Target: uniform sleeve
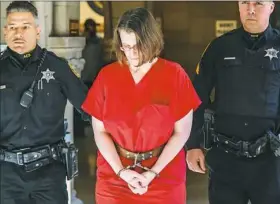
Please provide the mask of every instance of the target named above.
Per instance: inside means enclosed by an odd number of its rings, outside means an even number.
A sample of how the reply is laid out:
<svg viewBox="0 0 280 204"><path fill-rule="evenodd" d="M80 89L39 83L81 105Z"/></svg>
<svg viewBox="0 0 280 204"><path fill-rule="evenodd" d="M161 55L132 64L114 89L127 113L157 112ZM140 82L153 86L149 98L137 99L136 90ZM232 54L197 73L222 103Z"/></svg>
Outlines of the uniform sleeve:
<svg viewBox="0 0 280 204"><path fill-rule="evenodd" d="M82 109L90 115L93 116L99 120L103 121L103 113L105 98L105 89L103 75L103 71L101 70L98 75L92 86L89 91L86 98L82 106Z"/></svg>
<svg viewBox="0 0 280 204"><path fill-rule="evenodd" d="M58 69L61 71L61 75L60 79L62 82L62 92L75 108L83 115L82 111L81 106L86 97L86 96L88 89L85 85L80 79L79 76L71 66L65 61L63 61L63 65Z"/></svg>
<svg viewBox="0 0 280 204"><path fill-rule="evenodd" d="M198 65L196 70L196 74L193 83L194 87L198 95L202 102L198 109L194 112L193 119L193 123L191 132L190 137L186 144L187 149L200 148L203 141L203 134L202 129L204 122L204 114L205 110L210 104L210 95L215 83L215 55L217 50L215 50L212 43L207 46L207 47Z"/></svg>
<svg viewBox="0 0 280 204"><path fill-rule="evenodd" d="M170 107L174 117L175 117L176 122L182 118L189 113L192 109L195 110L197 109L201 102L198 96L195 91L191 81L186 73L181 66L180 66L176 75L176 80L174 80L175 84L172 96Z"/></svg>
<svg viewBox="0 0 280 204"><path fill-rule="evenodd" d="M278 111L277 118L278 118L277 123L277 128L276 126L277 130L276 128L278 134L280 134L280 92L279 94L279 102L277 103L279 103L278 107Z"/></svg>

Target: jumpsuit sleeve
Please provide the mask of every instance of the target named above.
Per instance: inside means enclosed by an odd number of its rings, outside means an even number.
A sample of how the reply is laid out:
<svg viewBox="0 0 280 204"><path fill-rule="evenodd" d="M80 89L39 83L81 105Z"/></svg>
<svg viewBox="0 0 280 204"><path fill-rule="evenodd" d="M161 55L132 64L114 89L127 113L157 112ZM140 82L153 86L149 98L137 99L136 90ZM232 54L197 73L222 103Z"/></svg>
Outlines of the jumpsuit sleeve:
<svg viewBox="0 0 280 204"><path fill-rule="evenodd" d="M96 118L101 121L103 121L103 112L105 100L105 90L103 73L103 69L102 68L97 77L92 85L82 106L82 109L90 115Z"/></svg>
<svg viewBox="0 0 280 204"><path fill-rule="evenodd" d="M180 120L182 118L189 113L192 109L195 110L197 109L201 102L194 88L190 79L187 74L184 70L180 65L178 65L176 74L176 78L174 81L174 87L172 96L170 106L171 111L176 121Z"/></svg>
<svg viewBox="0 0 280 204"><path fill-rule="evenodd" d="M210 96L211 92L214 87L215 83L215 57L216 51L214 48L213 43L210 43L206 48L198 65L196 70L196 74L193 83L195 89L202 102L202 104L198 107L194 113L193 118L193 122L190 137L186 143L186 147L188 150L192 149L199 148L203 141L202 129L204 122L204 114L205 110L210 104Z"/></svg>

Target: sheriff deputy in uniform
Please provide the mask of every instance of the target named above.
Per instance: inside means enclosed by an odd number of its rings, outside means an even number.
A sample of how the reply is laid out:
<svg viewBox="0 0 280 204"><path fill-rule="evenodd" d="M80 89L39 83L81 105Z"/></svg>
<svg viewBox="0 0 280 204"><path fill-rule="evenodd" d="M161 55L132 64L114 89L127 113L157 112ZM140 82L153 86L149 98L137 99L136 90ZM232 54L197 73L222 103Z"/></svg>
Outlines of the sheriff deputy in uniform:
<svg viewBox="0 0 280 204"><path fill-rule="evenodd" d="M210 204L247 204L249 200L254 204L280 204L280 140L278 136L279 132L280 106L280 33L269 25L269 18L274 9L274 3L270 1L240 1L238 3L242 27L232 31L212 41L207 48L200 61L194 83L197 92L203 102L199 109L195 112L192 133L187 144L187 162L191 171L202 173L206 171L204 155L200 145L203 139L202 135L211 137L212 142L206 155L206 159L209 170L209 198ZM205 109L209 107L209 96L213 88L215 88L214 109L214 125L206 130L203 125ZM206 143L210 138L206 138Z"/></svg>
<svg viewBox="0 0 280 204"><path fill-rule="evenodd" d="M66 187L66 170L61 150L63 142L61 142L64 137L64 115L67 99L79 110L87 92L86 86L82 83L77 74L68 64L65 60L60 58L37 45L37 41L40 36L40 29L37 23L38 18L37 9L30 3L26 1L14 1L7 8L6 12L7 18L7 22L4 28L4 37L8 47L1 55L0 60L0 86L1 102L0 121L1 121L0 132L0 204L68 204L68 197Z"/></svg>

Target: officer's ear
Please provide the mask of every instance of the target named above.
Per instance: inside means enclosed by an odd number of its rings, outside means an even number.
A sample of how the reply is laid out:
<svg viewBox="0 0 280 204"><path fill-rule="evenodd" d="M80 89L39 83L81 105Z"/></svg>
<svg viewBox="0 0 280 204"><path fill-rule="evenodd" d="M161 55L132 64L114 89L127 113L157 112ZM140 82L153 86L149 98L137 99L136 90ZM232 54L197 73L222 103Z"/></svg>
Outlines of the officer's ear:
<svg viewBox="0 0 280 204"><path fill-rule="evenodd" d="M269 3L271 4L270 7L270 15L274 10L275 6L274 2Z"/></svg>
<svg viewBox="0 0 280 204"><path fill-rule="evenodd" d="M37 36L36 34L36 39L39 40L40 38L41 29L38 24L36 27Z"/></svg>

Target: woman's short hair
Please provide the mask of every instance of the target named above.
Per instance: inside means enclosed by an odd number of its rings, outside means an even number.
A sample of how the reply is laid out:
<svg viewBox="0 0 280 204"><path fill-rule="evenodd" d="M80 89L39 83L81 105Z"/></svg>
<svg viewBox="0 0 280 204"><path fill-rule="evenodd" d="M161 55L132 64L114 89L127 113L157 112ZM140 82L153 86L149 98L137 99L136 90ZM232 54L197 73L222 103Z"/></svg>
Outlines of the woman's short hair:
<svg viewBox="0 0 280 204"><path fill-rule="evenodd" d="M164 45L162 32L158 24L152 15L147 9L143 8L136 8L127 11L121 16L119 20L115 29L114 34L113 44L117 59L122 63L126 61L126 58L124 54L121 49L122 43L120 37L120 30L130 33L135 33L137 42L136 46L139 54L139 60L140 58L139 65L140 65L146 62L152 61L154 58L159 56L162 50Z"/></svg>

